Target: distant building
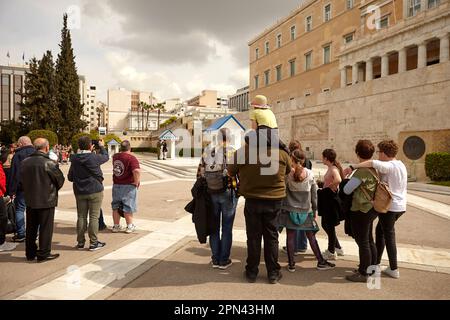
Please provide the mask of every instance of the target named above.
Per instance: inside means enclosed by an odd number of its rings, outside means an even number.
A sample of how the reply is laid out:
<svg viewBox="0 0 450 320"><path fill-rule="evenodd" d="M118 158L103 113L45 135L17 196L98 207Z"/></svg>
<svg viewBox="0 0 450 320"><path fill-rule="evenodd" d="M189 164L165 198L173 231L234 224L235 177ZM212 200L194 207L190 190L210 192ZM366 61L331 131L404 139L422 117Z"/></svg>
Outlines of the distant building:
<svg viewBox="0 0 450 320"><path fill-rule="evenodd" d="M87 86L85 82L83 83L84 87L83 90L85 93L83 112L82 119L87 122L87 126L84 131L89 131L98 128L98 120L96 106L97 108L96 93L96 86ZM81 85L80 90L81 92Z"/></svg>
<svg viewBox="0 0 450 320"><path fill-rule="evenodd" d="M25 77L26 73L29 69L28 67L12 66L0 66L0 117L1 121L18 120L20 115L20 104L22 100L21 96L17 92L23 93L24 87Z"/></svg>
<svg viewBox="0 0 450 320"><path fill-rule="evenodd" d="M108 107L108 131L120 131L129 130L129 114L132 118L137 117L141 118L142 113L139 107L139 102L144 102L150 105L156 103L157 99L149 92L131 91L121 88L119 89L108 89L108 99L107 103Z"/></svg>
<svg viewBox="0 0 450 320"><path fill-rule="evenodd" d="M183 105L183 103L181 99L179 98L175 98L173 99L169 99L164 102L164 108L166 112L172 112L182 107Z"/></svg>
<svg viewBox="0 0 450 320"><path fill-rule="evenodd" d="M228 106L228 98L218 97L218 92L215 90L203 90L201 94L195 97L188 100L187 103L188 106L201 107L210 107L227 108Z"/></svg>
<svg viewBox="0 0 450 320"><path fill-rule="evenodd" d="M245 87L237 90L236 94L231 95L228 97L229 101L228 108L231 109L241 112L247 111L249 108L248 104L249 102L249 86Z"/></svg>

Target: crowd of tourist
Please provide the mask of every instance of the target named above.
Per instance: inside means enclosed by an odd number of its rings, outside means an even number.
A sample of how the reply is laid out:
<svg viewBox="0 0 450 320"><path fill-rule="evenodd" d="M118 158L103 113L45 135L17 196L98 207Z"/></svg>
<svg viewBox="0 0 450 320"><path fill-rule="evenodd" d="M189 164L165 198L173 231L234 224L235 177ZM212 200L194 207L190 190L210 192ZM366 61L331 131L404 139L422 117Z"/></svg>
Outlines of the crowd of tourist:
<svg viewBox="0 0 450 320"><path fill-rule="evenodd" d="M395 222L406 212L406 196L407 174L405 165L397 159L398 145L392 140L381 141L376 147L368 140L359 140L354 148L358 162L344 169L338 160L336 150L323 149L321 161L328 168L322 181L317 181L312 170L312 163L303 150L300 142L295 140L286 145L279 137L277 121L264 96L258 96L252 101L250 115L252 129L246 134L243 146L236 151L231 145L231 131L225 128L219 131L218 146L205 148L198 168L197 181L192 191L195 200L185 208L192 213L199 240L204 243L209 235L212 268L224 270L233 265L231 257L234 222L239 195L245 198L244 212L247 238L247 257L244 275L249 282L255 282L259 273L262 245L264 241L264 257L268 280L272 284L277 283L282 277L279 261L279 233L286 228L286 244L281 250L287 254L289 272L296 272L296 256L307 251L308 242L317 261L317 270L329 270L335 268L338 257L345 254L335 229L343 225L346 234L353 237L359 249L359 266L346 280L365 283L371 275L380 273L381 257L386 246L390 265L382 272L394 278L399 278L395 234ZM60 255L51 253L51 247L55 210L58 204L58 192L66 180L58 165L71 161L67 179L72 182L77 208L77 250L86 249L86 230L89 238L89 251L102 249L107 244L99 239L99 229L105 228L102 211L104 193L102 165L108 161L109 157L102 140L94 142L88 137L81 137L78 142L79 150L75 153L68 147L57 145L50 149L48 140L40 138L33 141L25 136L18 139L17 144L3 150L0 165L0 191L4 201L0 201L0 251L14 250L15 244L5 241L10 218L8 209L13 205L15 210L13 242L26 242L26 259L40 262L52 260ZM140 183L140 167L128 141L122 141L119 152L113 156L113 182L111 207L114 221L112 232L133 233L136 228L132 219L137 210L137 193ZM328 239L327 249L321 252L316 236L320 229L317 216ZM160 141L157 146L165 159L167 150L166 141ZM373 225L377 218L376 237L373 236ZM126 228L120 225L121 216L126 220ZM379 160L371 159L376 151ZM270 163L262 159L269 155Z"/></svg>
<svg viewBox="0 0 450 320"><path fill-rule="evenodd" d="M297 140L291 141L287 147L279 138L277 121L264 96L258 96L253 99L250 114L253 130L245 135L245 144L238 150L232 150L230 144L231 133L227 128L219 131L219 145L205 150L199 166L196 185L193 190L194 201L185 208L194 214L193 218L200 241L205 243L207 234L212 253L212 268L226 269L231 266L232 231L238 196L246 198L244 210L247 239L247 257L244 276L252 284L258 277L262 243L264 241L264 258L269 283L277 283L282 277L279 261L279 233L286 228L286 246L281 247L288 257L287 271L296 272L295 256L305 252L308 242L317 260L317 270L329 270L335 268L338 257L345 255L335 229L344 222L346 234L353 237L359 249L359 266L346 279L353 282L366 282L371 275L383 272L390 277L399 278L395 237L395 223L406 210L407 171L405 165L397 159L398 145L392 140L381 141L376 147L368 140L359 140L355 147L355 153L360 162L344 169L337 159L338 155L334 149L325 149L322 154L322 163L328 167L322 181L317 181L312 172L312 164ZM325 251L320 250L316 237L319 230L317 216L321 216L321 226L328 238L328 245ZM389 259L389 267L381 270L381 257L386 246ZM261 159L269 153L271 162L276 162L276 172L267 171L269 165ZM209 197L198 196L202 186ZM377 218L376 237L373 237L373 224ZM204 214L204 207L209 205L210 216ZM379 160L371 160L376 150Z"/></svg>
<svg viewBox="0 0 450 320"><path fill-rule="evenodd" d="M33 143L29 137L23 136L18 139L17 145L3 150L0 165L0 193L3 201L0 201L0 251L13 251L16 247L16 243L25 242L26 260L42 262L58 258L60 254L52 254L51 249L55 213L55 209L58 205L58 191L64 186L65 178L59 167L61 163L70 163L68 180L72 182L77 208L77 249L84 250L86 245L85 234L88 230L89 244L88 249L93 252L102 248L107 244L98 239L99 230L106 228L103 218L102 209L104 186L101 165L108 161L109 157L102 141L93 142L89 137L83 136L78 140L79 150L73 154L71 148L55 145L51 150L48 139L38 138ZM131 154L131 144L126 140L121 143L120 152L113 155L113 180L112 205L114 224L111 231L133 233L136 227L133 223L133 214L137 209L137 190L140 184L140 169L138 160ZM124 217L127 224L126 228L120 227L120 216ZM14 232L11 242L6 241L6 234Z"/></svg>

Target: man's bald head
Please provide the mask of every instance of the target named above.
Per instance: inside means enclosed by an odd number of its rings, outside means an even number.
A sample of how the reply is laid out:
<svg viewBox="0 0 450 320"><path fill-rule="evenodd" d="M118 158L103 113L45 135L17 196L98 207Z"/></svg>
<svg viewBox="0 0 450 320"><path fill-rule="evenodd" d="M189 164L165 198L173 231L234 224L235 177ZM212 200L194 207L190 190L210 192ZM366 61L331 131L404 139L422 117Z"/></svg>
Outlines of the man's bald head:
<svg viewBox="0 0 450 320"><path fill-rule="evenodd" d="M23 136L18 139L18 146L21 147L30 146L32 145L32 141L31 141L30 137L26 136Z"/></svg>
<svg viewBox="0 0 450 320"><path fill-rule="evenodd" d="M48 153L49 151L49 142L47 139L43 138L37 138L34 142L34 146L37 151L42 151L40 152Z"/></svg>

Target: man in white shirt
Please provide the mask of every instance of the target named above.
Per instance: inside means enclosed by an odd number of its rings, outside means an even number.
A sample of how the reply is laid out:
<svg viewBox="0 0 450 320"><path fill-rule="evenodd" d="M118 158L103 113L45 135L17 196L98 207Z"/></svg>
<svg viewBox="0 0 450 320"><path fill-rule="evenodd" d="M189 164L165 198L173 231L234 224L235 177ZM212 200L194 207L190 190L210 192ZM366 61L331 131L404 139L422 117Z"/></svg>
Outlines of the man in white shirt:
<svg viewBox="0 0 450 320"><path fill-rule="evenodd" d="M345 170L344 174L348 174L355 169L365 167L372 167L378 171L381 181L385 182L389 185L393 198L389 212L379 214L379 221L376 230L376 242L378 258L377 264L380 264L385 245L386 246L390 265L387 269L382 271L391 277L399 279L399 272L397 264L397 252L395 236L395 223L398 219L406 210L407 180L407 171L403 162L395 158L398 152L399 146L392 140L384 140L378 144L378 148L379 160L370 160L362 163L356 164Z"/></svg>

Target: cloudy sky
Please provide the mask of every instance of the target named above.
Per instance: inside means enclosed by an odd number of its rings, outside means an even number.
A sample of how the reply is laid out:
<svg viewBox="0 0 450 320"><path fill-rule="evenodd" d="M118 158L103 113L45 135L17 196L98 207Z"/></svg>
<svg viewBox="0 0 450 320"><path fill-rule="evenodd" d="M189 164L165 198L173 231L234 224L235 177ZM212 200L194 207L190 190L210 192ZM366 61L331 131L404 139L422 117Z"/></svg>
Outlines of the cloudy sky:
<svg viewBox="0 0 450 320"><path fill-rule="evenodd" d="M96 85L101 100L106 101L106 89L121 87L154 92L159 99L179 97L186 99L199 94L202 89L214 89L225 95L233 93L239 88L248 84L248 41L299 6L302 0L42 0L20 0L10 1L0 0L0 64L8 64L6 55L9 50L12 63L22 63L22 52L27 60L35 55L39 59L46 50L51 50L56 61L63 12L80 12L79 27L76 18L71 20L75 26L71 31L78 72L86 76L89 84Z"/></svg>

